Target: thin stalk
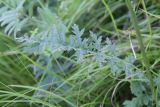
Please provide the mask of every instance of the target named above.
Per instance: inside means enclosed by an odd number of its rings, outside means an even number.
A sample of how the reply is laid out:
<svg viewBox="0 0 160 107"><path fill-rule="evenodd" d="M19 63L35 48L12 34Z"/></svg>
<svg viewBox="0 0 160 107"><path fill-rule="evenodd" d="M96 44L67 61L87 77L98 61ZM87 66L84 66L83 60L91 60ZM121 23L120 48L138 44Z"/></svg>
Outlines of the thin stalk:
<svg viewBox="0 0 160 107"><path fill-rule="evenodd" d="M109 6L106 2L105 0L102 0L102 2L104 5L110 16L113 23L114 28L118 37L119 40L120 38L120 36L117 25L113 15Z"/></svg>
<svg viewBox="0 0 160 107"><path fill-rule="evenodd" d="M145 3L145 1L143 0L141 0L143 8L144 9L146 18L148 22L147 22L149 30L150 35L152 38L152 30L150 22L151 22L150 17L147 13L147 9Z"/></svg>
<svg viewBox="0 0 160 107"><path fill-rule="evenodd" d="M152 36L153 33L152 32L151 23L150 25L151 21L149 15L147 13L147 9L145 3L145 1L143 0L141 0L143 8L145 12L144 12L147 20L148 22L147 23L148 29L149 27L150 39L148 45L146 47L145 51L147 51L149 47L150 44L151 46L152 38L153 34Z"/></svg>
<svg viewBox="0 0 160 107"><path fill-rule="evenodd" d="M143 58L143 62L145 66L145 67L147 70L146 75L150 81L150 86L152 93L152 106L154 106L155 97L154 90L154 86L151 72L150 68L150 64L145 52L145 47L144 49L143 41L141 36L140 27L139 29L137 18L135 13L132 7L131 2L130 0L126 0L126 3L130 12L131 16L132 23L136 32L137 38L138 41L140 46L141 52Z"/></svg>

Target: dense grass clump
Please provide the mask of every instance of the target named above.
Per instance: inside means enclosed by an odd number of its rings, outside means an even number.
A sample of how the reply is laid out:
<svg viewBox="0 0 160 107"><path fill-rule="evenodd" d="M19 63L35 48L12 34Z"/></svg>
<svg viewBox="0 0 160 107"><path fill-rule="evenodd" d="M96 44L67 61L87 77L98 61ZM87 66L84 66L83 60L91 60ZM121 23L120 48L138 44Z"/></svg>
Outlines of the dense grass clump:
<svg viewBox="0 0 160 107"><path fill-rule="evenodd" d="M0 0L0 23L1 27L0 32L0 100L0 106L5 107L160 107L160 87L159 83L160 79L159 69L160 63L159 48L160 31L159 27L160 23L159 19L160 7L158 4L158 0Z"/></svg>

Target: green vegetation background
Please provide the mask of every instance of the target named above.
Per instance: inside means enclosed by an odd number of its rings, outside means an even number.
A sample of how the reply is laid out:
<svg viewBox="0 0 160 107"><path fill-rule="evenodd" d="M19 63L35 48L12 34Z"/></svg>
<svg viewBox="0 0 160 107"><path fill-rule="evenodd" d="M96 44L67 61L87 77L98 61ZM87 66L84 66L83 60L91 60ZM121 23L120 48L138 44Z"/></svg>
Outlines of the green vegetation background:
<svg viewBox="0 0 160 107"><path fill-rule="evenodd" d="M160 41L160 0L0 0L0 76L0 106L3 107L160 107Z"/></svg>

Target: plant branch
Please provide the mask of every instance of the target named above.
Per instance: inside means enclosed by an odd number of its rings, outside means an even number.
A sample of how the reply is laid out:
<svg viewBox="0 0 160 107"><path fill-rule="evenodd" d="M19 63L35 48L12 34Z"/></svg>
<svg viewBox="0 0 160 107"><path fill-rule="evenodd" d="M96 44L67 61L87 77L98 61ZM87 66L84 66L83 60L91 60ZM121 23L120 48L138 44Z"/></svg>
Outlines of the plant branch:
<svg viewBox="0 0 160 107"><path fill-rule="evenodd" d="M152 93L152 98L153 96L152 101L152 106L154 106L153 102L154 102L155 97L154 92L154 86L151 72L150 68L150 64L148 59L146 55L144 46L141 34L140 29L138 25L138 23L136 15L132 7L131 2L130 0L126 0L126 3L131 15L132 24L133 24L135 30L137 35L137 39L139 43L141 51L141 53L143 58L143 62L145 66L146 70L147 68L146 76L149 78L150 82L150 86Z"/></svg>

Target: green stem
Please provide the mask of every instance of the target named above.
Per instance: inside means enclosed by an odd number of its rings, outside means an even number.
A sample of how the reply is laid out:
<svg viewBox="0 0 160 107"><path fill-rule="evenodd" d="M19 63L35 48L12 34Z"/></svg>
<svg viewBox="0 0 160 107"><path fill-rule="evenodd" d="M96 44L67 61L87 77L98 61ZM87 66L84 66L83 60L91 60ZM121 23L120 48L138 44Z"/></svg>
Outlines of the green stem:
<svg viewBox="0 0 160 107"><path fill-rule="evenodd" d="M118 29L116 22L112 13L109 6L105 0L102 0L102 2L104 5L110 16L113 23L114 28L118 37L118 39L120 39L120 35Z"/></svg>
<svg viewBox="0 0 160 107"><path fill-rule="evenodd" d="M150 43L151 45L152 39L152 30L150 22L151 22L149 15L147 13L147 9L145 3L145 1L143 0L141 0L143 8L144 9L146 18L148 22L147 23L150 35L150 39L148 45L146 47L145 51L147 51L149 47Z"/></svg>
<svg viewBox="0 0 160 107"><path fill-rule="evenodd" d="M131 2L130 0L126 0L126 3L130 12L131 16L132 23L136 32L138 41L140 46L141 52L143 59L143 63L144 63L146 70L147 68L146 76L149 78L150 82L150 86L152 93L152 106L154 106L155 95L154 92L154 85L151 72L150 68L150 64L145 52L145 48L144 47L143 42L140 31L139 29L140 29L138 25L138 23L136 15L132 7Z"/></svg>

